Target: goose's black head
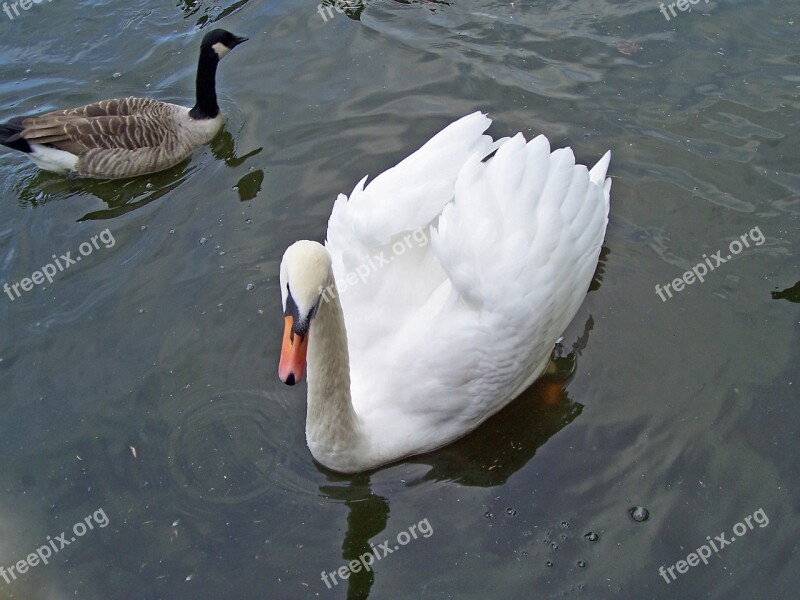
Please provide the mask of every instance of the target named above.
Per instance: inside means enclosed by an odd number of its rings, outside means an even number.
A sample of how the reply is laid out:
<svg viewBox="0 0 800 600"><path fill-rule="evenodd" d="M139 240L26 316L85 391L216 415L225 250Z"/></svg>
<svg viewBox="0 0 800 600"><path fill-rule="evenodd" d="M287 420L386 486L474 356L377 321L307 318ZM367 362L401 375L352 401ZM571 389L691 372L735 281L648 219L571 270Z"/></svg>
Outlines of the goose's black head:
<svg viewBox="0 0 800 600"><path fill-rule="evenodd" d="M215 53L218 59L222 58L231 50L240 44L248 40L248 38L237 36L223 29L214 29L205 35L201 44L201 51L211 51Z"/></svg>

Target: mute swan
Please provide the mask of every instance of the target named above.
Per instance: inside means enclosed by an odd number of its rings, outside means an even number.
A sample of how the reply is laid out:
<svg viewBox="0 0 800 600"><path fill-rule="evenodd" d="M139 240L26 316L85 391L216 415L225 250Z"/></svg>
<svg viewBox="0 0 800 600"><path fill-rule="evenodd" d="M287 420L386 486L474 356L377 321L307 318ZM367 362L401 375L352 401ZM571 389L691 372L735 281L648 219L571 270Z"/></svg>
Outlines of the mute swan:
<svg viewBox="0 0 800 600"><path fill-rule="evenodd" d="M468 433L526 389L545 369L556 341L575 315L590 285L608 222L611 180L605 178L610 159L610 151L590 170L576 163L570 148L550 152L549 141L541 135L526 143L522 134L496 141L484 134L491 120L479 111L452 123L413 154L366 185L363 178L348 198L340 194L332 209L325 247L313 241L297 241L286 250L279 271L285 326L279 366L279 378L290 386L300 381L307 363L308 381L306 437L311 454L322 465L342 473L358 472L441 447Z"/></svg>
<svg viewBox="0 0 800 600"><path fill-rule="evenodd" d="M130 98L106 100L80 107L27 117L19 117L0 125L0 144L24 153L41 169L58 173L71 173L81 177L105 179L119 179L156 172L174 166L190 155L194 149L212 140L222 126L223 120L217 101L215 77L219 61L231 50L248 39L216 28L205 35L201 44L196 81L196 105L190 108L146 98Z"/></svg>

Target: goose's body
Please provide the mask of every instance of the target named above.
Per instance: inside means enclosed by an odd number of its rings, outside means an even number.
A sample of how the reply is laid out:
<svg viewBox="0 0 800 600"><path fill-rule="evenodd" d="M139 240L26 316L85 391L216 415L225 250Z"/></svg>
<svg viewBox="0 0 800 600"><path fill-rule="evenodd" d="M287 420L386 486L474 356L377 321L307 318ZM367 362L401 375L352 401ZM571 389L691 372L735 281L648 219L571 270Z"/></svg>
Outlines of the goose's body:
<svg viewBox="0 0 800 600"><path fill-rule="evenodd" d="M220 59L231 49L246 40L223 30L215 30L207 33L201 45L197 79L197 104L191 108L146 98L129 98L106 100L80 107L33 116L13 119L0 127L0 144L25 153L40 169L60 173L73 173L78 176L106 179L118 179L156 172L174 166L189 156L194 149L209 142L220 131L223 121L216 99L215 73Z"/></svg>
<svg viewBox="0 0 800 600"><path fill-rule="evenodd" d="M443 446L471 431L527 388L544 370L555 343L580 307L594 273L608 220L610 183L605 177L610 158L608 152L591 171L575 163L571 149L551 151L543 135L527 143L521 134L495 142L483 134L491 120L476 112L452 124L415 153L365 186L362 179L349 198L339 196L329 222L326 248L312 242L299 242L288 248L281 266L281 283L287 327L279 370L280 378L290 384L301 378L306 357L308 374L307 442L315 459L341 473L361 471Z"/></svg>

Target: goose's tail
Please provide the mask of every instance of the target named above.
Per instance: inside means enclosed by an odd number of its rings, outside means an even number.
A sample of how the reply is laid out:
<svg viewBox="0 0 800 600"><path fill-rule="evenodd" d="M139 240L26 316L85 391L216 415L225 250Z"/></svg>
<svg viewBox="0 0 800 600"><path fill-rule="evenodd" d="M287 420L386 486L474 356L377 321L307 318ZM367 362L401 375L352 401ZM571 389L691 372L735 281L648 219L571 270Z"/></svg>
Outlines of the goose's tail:
<svg viewBox="0 0 800 600"><path fill-rule="evenodd" d="M33 150L27 140L20 136L24 129L21 120L13 120L4 124L0 124L0 144L9 148L26 153L31 153Z"/></svg>

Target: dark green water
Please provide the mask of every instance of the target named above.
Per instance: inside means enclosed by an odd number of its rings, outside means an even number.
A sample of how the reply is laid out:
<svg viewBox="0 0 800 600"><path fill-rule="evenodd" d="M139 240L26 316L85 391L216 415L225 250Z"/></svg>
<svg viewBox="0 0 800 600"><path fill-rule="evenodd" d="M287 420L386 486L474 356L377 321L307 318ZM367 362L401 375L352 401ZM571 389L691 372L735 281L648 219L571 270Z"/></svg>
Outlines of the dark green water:
<svg viewBox="0 0 800 600"><path fill-rule="evenodd" d="M108 228L115 244L97 249L46 286L0 302L0 563L6 569L98 510L109 519L9 584L0 578L0 597L30 600L95 599L494 598L793 598L800 584L797 532L800 522L798 373L800 172L800 13L797 2L714 0L665 20L655 2L570 1L372 2L324 21L315 2L99 2L58 0L33 6L12 21L0 11L0 118L136 93L190 103L199 38L214 25L252 38L223 61L218 78L228 124L220 138L171 171L129 182L72 181L41 173L18 155L0 151L0 283L15 282ZM601 269L563 344L578 356L566 390L543 381L471 436L437 453L356 477L339 477L315 466L304 441L305 387L287 388L276 377L282 322L276 271L284 248L298 238L322 239L334 196L397 162L449 121L479 108L490 113L493 136L546 133L555 146L570 145L584 164L612 149L612 209ZM432 530L329 590L320 577L425 520ZM663 302L654 291L749 232L750 247ZM676 563L750 516L751 529L698 565L678 572ZM649 510L649 519L637 523L628 512L637 505ZM658 574L661 567L673 567L674 582Z"/></svg>

